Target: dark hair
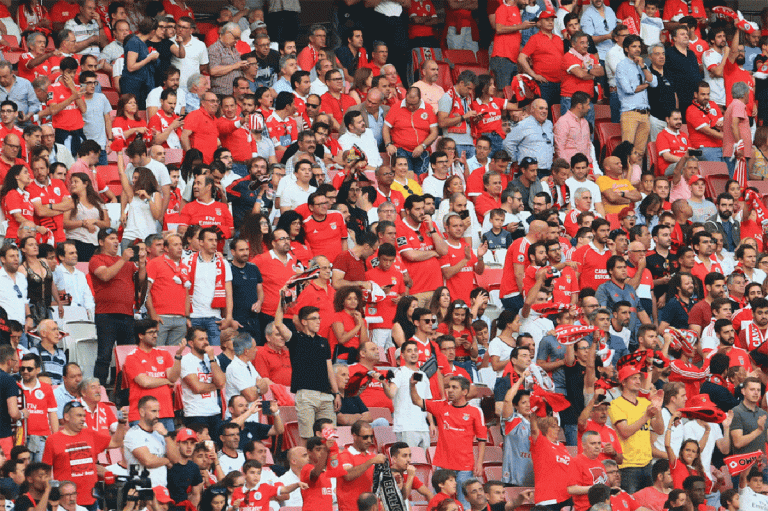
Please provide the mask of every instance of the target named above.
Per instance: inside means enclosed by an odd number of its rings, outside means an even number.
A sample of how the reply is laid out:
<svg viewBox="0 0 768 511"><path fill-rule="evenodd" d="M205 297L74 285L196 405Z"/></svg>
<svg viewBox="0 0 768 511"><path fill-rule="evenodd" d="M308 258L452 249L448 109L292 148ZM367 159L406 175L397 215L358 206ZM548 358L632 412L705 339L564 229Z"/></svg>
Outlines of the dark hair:
<svg viewBox="0 0 768 511"><path fill-rule="evenodd" d="M588 499L590 506L594 506L596 504L604 502L610 499L611 495L611 488L604 484L598 483L589 488L588 493Z"/></svg>
<svg viewBox="0 0 768 511"><path fill-rule="evenodd" d="M447 481L452 478L456 479L456 473L454 470L444 469L438 469L433 473L431 482L433 487L436 491L439 491L439 487Z"/></svg>
<svg viewBox="0 0 768 511"><path fill-rule="evenodd" d="M358 286L345 286L336 291L333 302L335 312L341 312L345 310L345 305L344 303L350 294L355 294L358 300L357 311L362 313L365 305L361 288Z"/></svg>
<svg viewBox="0 0 768 511"><path fill-rule="evenodd" d="M4 179L2 186L0 190L0 199L5 198L8 193L12 190L19 188L17 181L17 177L26 169L26 165L14 165L10 167L10 168Z"/></svg>
<svg viewBox="0 0 768 511"><path fill-rule="evenodd" d="M306 235L303 223L303 217L293 210L289 210L279 216L278 222L274 230L283 230L290 235L290 226L294 221L299 220L301 224L300 230L295 239L298 243L304 244Z"/></svg>
<svg viewBox="0 0 768 511"><path fill-rule="evenodd" d="M670 470L669 460L665 459L660 459L652 466L652 482L655 482L660 474L664 474L666 472Z"/></svg>

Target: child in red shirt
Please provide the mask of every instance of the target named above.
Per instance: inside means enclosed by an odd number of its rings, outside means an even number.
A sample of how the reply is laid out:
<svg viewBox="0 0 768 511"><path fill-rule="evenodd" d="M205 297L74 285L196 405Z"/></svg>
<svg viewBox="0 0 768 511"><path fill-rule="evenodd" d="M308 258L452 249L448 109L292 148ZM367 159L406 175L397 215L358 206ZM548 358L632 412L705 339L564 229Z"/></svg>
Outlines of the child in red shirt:
<svg viewBox="0 0 768 511"><path fill-rule="evenodd" d="M304 489L308 486L304 483L300 482L285 486L280 483L275 485L265 484L260 484L262 465L258 460L248 460L243 466L243 470L245 477L245 485L241 488L237 488L233 491L232 500L234 507L238 508L242 511L269 511L269 501L280 495L286 495L291 492L300 487Z"/></svg>
<svg viewBox="0 0 768 511"><path fill-rule="evenodd" d="M307 487L302 489L303 509L315 511L333 511L333 494L331 477L342 477L347 472L341 466L338 459L339 449L334 439L335 433L332 428L327 428L323 433L328 432L328 438L314 437L308 439L306 446L309 458L309 463L303 467L300 476L300 481Z"/></svg>
<svg viewBox="0 0 768 511"><path fill-rule="evenodd" d="M428 503L427 509L433 510L443 501L449 499L454 500L458 507L458 511L463 511L463 507L456 497L457 484L456 479L456 471L445 469L439 469L432 475L432 483L433 487L439 490L433 498Z"/></svg>

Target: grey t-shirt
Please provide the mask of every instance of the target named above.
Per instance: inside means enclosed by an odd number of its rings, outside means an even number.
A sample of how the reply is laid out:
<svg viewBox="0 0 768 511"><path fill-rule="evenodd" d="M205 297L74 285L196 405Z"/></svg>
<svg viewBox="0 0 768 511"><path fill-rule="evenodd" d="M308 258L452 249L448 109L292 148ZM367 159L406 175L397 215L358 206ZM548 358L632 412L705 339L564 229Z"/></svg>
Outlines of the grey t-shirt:
<svg viewBox="0 0 768 511"><path fill-rule="evenodd" d="M693 213L692 222L705 222L706 220L717 212L715 205L710 201L706 199L699 203L688 198L688 202L692 209Z"/></svg>
<svg viewBox="0 0 768 511"><path fill-rule="evenodd" d="M747 435L758 428L758 420L761 416L768 415L768 412L757 406L754 411L747 408L744 402L733 408L734 417L731 426L731 431L738 430L742 430L742 435ZM766 438L766 432L764 429L759 435L748 444L740 448L733 447L733 454L743 454L758 451L765 452Z"/></svg>
<svg viewBox="0 0 768 511"><path fill-rule="evenodd" d="M554 362L565 358L566 350L565 346L557 341L554 336L548 335L543 337L539 344L537 355L537 361L542 361ZM566 383L563 365L553 371L551 375L557 392L564 395L566 391Z"/></svg>
<svg viewBox="0 0 768 511"><path fill-rule="evenodd" d="M87 109L83 115L84 125L83 129L86 138L95 141L103 148L107 148L107 138L105 129L105 115L109 115L112 110L110 103L104 94L96 92L91 99L84 99L86 103Z"/></svg>
<svg viewBox="0 0 768 511"><path fill-rule="evenodd" d="M474 145L473 139L471 135L471 127L469 122L467 122L467 129L466 133L461 133L449 132L446 128L443 135L453 140L454 140L457 145ZM452 101L450 96L446 93L441 98L438 103L438 112L450 113L452 108ZM465 102L467 111L471 110L470 101L468 98Z"/></svg>

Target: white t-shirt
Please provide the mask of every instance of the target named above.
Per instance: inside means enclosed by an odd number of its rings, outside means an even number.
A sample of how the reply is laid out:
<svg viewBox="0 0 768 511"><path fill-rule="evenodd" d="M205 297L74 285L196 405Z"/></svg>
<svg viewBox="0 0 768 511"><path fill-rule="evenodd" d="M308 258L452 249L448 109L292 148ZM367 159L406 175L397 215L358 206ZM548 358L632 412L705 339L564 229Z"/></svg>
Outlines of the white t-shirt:
<svg viewBox="0 0 768 511"><path fill-rule="evenodd" d="M238 357L234 357L231 363L227 366L226 375L225 398L227 403L232 396L240 394L243 389L255 387L257 380L262 378L251 362L245 363ZM258 414L253 414L247 420L247 422L258 422ZM229 416L229 410L226 415Z"/></svg>
<svg viewBox="0 0 768 511"><path fill-rule="evenodd" d="M366 128L363 134L359 136L348 131L339 137L338 142L343 150L349 150L356 144L366 155L370 166L378 167L383 164L373 132L370 128Z"/></svg>
<svg viewBox="0 0 768 511"><path fill-rule="evenodd" d="M578 181L575 178L571 177L566 180L566 185L568 186L569 190L571 205L575 207L574 199L576 190L580 188L586 188L590 191L592 198L590 209L593 213L595 210L595 203L602 202L602 198L599 186L594 182L587 179L583 183Z"/></svg>
<svg viewBox="0 0 768 511"><path fill-rule="evenodd" d="M124 448L124 458L127 465L140 465L139 461L133 454L134 450L141 447L147 447L150 453L163 458L166 454L166 447L165 440L162 435L154 431L150 433L146 432L138 425L134 426L126 433L123 444ZM167 480L167 471L166 466L162 466L148 470L153 486L166 486Z"/></svg>
<svg viewBox="0 0 768 511"><path fill-rule="evenodd" d="M410 393L410 381L411 377L415 372L404 366L396 370L393 382L398 388L395 398L393 401L394 408L393 419L393 432L428 432L429 428L426 418L426 412L422 411L419 407L413 404ZM416 382L416 388L419 396L424 400L432 398L428 377L423 372L419 371L423 376L422 382Z"/></svg>
<svg viewBox="0 0 768 511"><path fill-rule="evenodd" d="M422 187L423 193L427 194L427 193L439 198L443 196L443 191L446 179L437 179L434 175L430 175L423 180Z"/></svg>
<svg viewBox="0 0 768 511"><path fill-rule="evenodd" d="M295 209L299 206L308 202L309 195L317 189L313 186L309 186L307 190L302 189L297 183L288 181L288 182L280 198L280 208L287 207L291 209Z"/></svg>
<svg viewBox="0 0 768 511"><path fill-rule="evenodd" d="M705 444L701 450L701 459L703 467L709 467L711 464L711 460L715 447L717 441L723 438L723 433L718 425L712 424L710 428L707 444ZM690 420L683 425L683 436L682 441L689 439L693 439L699 442L706 430L695 420ZM705 470L706 475L712 482L716 481L709 470Z"/></svg>
<svg viewBox="0 0 768 511"><path fill-rule="evenodd" d="M726 94L724 81L724 77L712 77L708 70L713 66L718 66L721 62L723 57L720 53L712 49L707 49L702 55L702 64L705 70L704 75L704 79L710 86L710 101L719 105L725 105L726 99Z"/></svg>
<svg viewBox="0 0 768 511"><path fill-rule="evenodd" d="M762 285L766 278L766 273L761 270L757 268L753 268L753 275L751 279L747 276L747 281L751 283L751 282L755 282L760 284Z"/></svg>
<svg viewBox="0 0 768 511"><path fill-rule="evenodd" d="M242 467L246 460L244 455L242 451L238 450L238 453L236 458L231 457L222 452L219 452L218 457L220 465L224 473L227 474L232 471L241 471ZM262 482L263 480L263 471L262 473Z"/></svg>
<svg viewBox="0 0 768 511"><path fill-rule="evenodd" d="M161 95L163 91L163 87L156 87L150 91L146 99L146 108L155 107L159 109L161 106ZM180 86L176 91L177 96L177 100L174 112L178 115L180 115L182 110L186 105L186 94Z"/></svg>
<svg viewBox="0 0 768 511"><path fill-rule="evenodd" d="M685 428L686 424L680 424L673 427L671 434L671 447L676 454L679 453L680 448L685 437ZM672 414L666 407L663 407L661 411L665 431L669 424ZM663 435L658 435L656 441L653 445L656 449L665 452L665 434Z"/></svg>
<svg viewBox="0 0 768 511"><path fill-rule="evenodd" d="M646 45L649 46L659 43L661 32L664 28L664 23L662 19L658 17L650 17L643 13L641 15L640 34L641 38Z"/></svg>
<svg viewBox="0 0 768 511"><path fill-rule="evenodd" d="M488 356L498 356L500 361L508 361L510 358L511 352L514 348L510 346L503 341L499 337L495 337L489 344L488 351ZM496 372L497 378L502 377L503 369Z"/></svg>
<svg viewBox="0 0 768 511"><path fill-rule="evenodd" d="M552 321L532 311L531 311L528 318L522 318L520 325L520 333L529 333L532 337L535 343L535 353L531 360L536 360L539 345L541 340L550 330L554 330L555 327Z"/></svg>
<svg viewBox="0 0 768 511"><path fill-rule="evenodd" d="M160 187L171 184L169 173L166 166L160 162L150 158L150 160L144 167L151 170ZM131 162L125 167L126 176L131 180L135 166Z"/></svg>
<svg viewBox="0 0 768 511"><path fill-rule="evenodd" d="M300 491L298 490L288 494L289 496L288 500L282 502L282 506L287 507L295 507L299 508L303 507L303 499ZM282 483L284 486L288 486L292 484L297 483L301 480L299 478L292 470L288 470L284 475L278 478L278 482ZM335 481L334 477L331 481Z"/></svg>
<svg viewBox="0 0 768 511"><path fill-rule="evenodd" d="M198 259L197 264L195 278L194 292L191 298L191 304L193 312L189 316L193 318L221 318L220 310L211 308L214 295L217 271L215 260L208 262ZM231 282L232 278L231 266L225 262L224 266L225 270L225 282Z"/></svg>
<svg viewBox="0 0 768 511"><path fill-rule="evenodd" d="M181 364L181 374L182 400L184 408L184 413L186 417L198 416L210 416L222 413L218 391L200 394L194 393L184 380L185 376L195 375L200 382L207 383L212 383L212 373L211 362L207 354L203 354L203 361L191 353L187 353L182 357Z"/></svg>
<svg viewBox="0 0 768 511"><path fill-rule="evenodd" d="M194 74L201 74L200 65L207 65L209 61L207 49L204 43L192 35L189 42L184 45L185 51L185 56L182 60L174 56L171 57L171 64L180 70L180 88L187 89L187 80ZM178 102L184 105L185 103Z"/></svg>
<svg viewBox="0 0 768 511"><path fill-rule="evenodd" d="M764 495L755 493L752 489L747 486L740 490L739 489L740 501L740 511L764 511L768 510L768 497Z"/></svg>

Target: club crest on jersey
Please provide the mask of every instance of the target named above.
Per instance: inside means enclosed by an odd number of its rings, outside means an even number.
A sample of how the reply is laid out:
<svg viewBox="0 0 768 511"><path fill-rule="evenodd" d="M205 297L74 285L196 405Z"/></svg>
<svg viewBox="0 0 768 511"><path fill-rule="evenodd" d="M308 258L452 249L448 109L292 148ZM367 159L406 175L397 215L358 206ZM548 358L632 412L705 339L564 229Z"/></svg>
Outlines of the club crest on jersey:
<svg viewBox="0 0 768 511"><path fill-rule="evenodd" d="M334 222L330 224L330 226L332 230L336 230L337 226L335 222Z"/></svg>
<svg viewBox="0 0 768 511"><path fill-rule="evenodd" d="M407 239L405 236L401 236L396 239L396 241L398 246L405 246L407 243Z"/></svg>
<svg viewBox="0 0 768 511"><path fill-rule="evenodd" d="M158 356L157 359L157 363L161 365L163 364L163 360L164 360L163 356Z"/></svg>
<svg viewBox="0 0 768 511"><path fill-rule="evenodd" d="M427 112L423 112L420 116L422 120L427 120L428 116Z"/></svg>
<svg viewBox="0 0 768 511"><path fill-rule="evenodd" d="M471 416L467 413L463 414L463 419L464 421L468 421L470 417Z"/></svg>
<svg viewBox="0 0 768 511"><path fill-rule="evenodd" d="M44 393L41 389L37 389L34 391L34 395L36 399L40 400L44 398Z"/></svg>
<svg viewBox="0 0 768 511"><path fill-rule="evenodd" d="M257 491L257 492L254 493L254 499L257 501L262 499L262 497L261 493Z"/></svg>
<svg viewBox="0 0 768 511"><path fill-rule="evenodd" d="M60 188L58 187L54 187L54 193L58 196L62 195L61 194Z"/></svg>
<svg viewBox="0 0 768 511"><path fill-rule="evenodd" d="M221 214L221 210L220 208L216 208L215 211L216 211L216 215L221 215L222 213Z"/></svg>

